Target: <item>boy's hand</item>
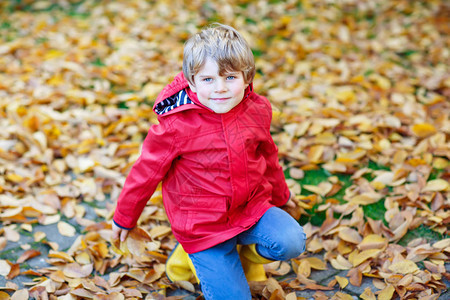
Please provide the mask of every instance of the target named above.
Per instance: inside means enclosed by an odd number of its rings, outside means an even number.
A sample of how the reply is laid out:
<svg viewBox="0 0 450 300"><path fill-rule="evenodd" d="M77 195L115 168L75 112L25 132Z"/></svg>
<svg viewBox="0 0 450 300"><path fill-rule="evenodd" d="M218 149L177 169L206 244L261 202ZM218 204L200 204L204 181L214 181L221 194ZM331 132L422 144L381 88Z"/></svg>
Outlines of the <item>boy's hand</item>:
<svg viewBox="0 0 450 300"><path fill-rule="evenodd" d="M295 193L294 193L291 191L289 200L287 202L283 207L280 208L284 209L287 212L294 218L297 220L299 219L301 215L301 211L295 201L294 202L295 197Z"/></svg>
<svg viewBox="0 0 450 300"><path fill-rule="evenodd" d="M129 232L130 231L119 227L113 222L112 221L112 225L113 237L112 235L113 240L116 240L120 238L120 241L123 242L125 241L128 235Z"/></svg>

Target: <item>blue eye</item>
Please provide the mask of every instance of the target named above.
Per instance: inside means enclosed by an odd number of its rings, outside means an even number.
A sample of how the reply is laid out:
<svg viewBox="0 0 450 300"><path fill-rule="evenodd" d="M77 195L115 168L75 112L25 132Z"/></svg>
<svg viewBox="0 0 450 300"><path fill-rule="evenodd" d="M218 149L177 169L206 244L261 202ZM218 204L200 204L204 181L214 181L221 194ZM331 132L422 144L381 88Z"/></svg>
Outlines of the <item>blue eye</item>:
<svg viewBox="0 0 450 300"><path fill-rule="evenodd" d="M227 80L232 80L236 78L236 76L229 76L228 75Z"/></svg>
<svg viewBox="0 0 450 300"><path fill-rule="evenodd" d="M212 81L212 78L204 78L203 81L208 82Z"/></svg>

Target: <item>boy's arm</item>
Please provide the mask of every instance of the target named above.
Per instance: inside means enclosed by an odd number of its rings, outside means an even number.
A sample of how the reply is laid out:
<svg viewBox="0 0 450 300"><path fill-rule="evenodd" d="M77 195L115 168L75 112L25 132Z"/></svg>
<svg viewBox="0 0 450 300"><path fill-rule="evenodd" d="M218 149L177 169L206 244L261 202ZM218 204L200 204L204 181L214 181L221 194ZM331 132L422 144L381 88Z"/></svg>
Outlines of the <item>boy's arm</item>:
<svg viewBox="0 0 450 300"><path fill-rule="evenodd" d="M148 200L154 192L158 184L166 174L170 167L173 159L179 154L175 142L176 140L175 133L171 125L167 121L153 126L149 129L148 134L143 143L140 157L134 164L128 175L124 186L118 199L113 219L114 223L119 227L126 230L132 229L136 224L138 219L146 205Z"/></svg>

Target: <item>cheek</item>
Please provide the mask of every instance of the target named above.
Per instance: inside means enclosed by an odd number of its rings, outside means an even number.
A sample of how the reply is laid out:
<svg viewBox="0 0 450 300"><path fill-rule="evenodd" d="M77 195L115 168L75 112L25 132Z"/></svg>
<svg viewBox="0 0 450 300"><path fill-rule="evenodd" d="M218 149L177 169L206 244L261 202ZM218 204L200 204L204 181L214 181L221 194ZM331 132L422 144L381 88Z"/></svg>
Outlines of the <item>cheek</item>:
<svg viewBox="0 0 450 300"><path fill-rule="evenodd" d="M210 92L208 88L203 88L199 90L198 93L202 95L202 96L206 96L210 94Z"/></svg>
<svg viewBox="0 0 450 300"><path fill-rule="evenodd" d="M233 87L233 94L236 95L240 95L242 94L243 96L245 88L245 87L240 85L238 86Z"/></svg>

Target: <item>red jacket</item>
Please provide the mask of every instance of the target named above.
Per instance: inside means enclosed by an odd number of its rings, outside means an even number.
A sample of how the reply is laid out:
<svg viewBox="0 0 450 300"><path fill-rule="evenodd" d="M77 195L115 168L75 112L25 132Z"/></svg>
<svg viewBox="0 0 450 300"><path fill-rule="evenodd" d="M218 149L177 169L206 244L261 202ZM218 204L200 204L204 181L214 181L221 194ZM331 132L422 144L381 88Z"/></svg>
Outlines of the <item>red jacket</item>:
<svg viewBox="0 0 450 300"><path fill-rule="evenodd" d="M152 125L143 144L142 153L131 169L119 198L113 220L118 226L128 229L134 227L148 200L154 192L159 182L162 181L163 202L175 237L182 245L186 252L193 253L204 250L231 238L251 227L271 206L282 206L288 201L289 193L281 166L278 161L277 148L270 134L270 127L272 112L269 100L253 92L251 84L247 89L243 101L226 114L217 114L199 102L195 93L190 90L184 77L181 72L159 95L153 109L158 115L159 125Z"/></svg>

